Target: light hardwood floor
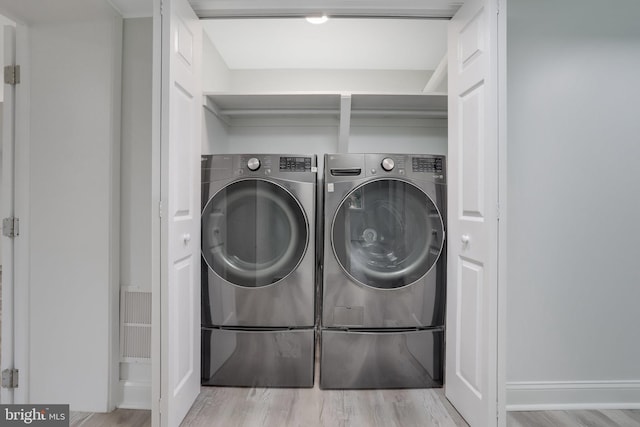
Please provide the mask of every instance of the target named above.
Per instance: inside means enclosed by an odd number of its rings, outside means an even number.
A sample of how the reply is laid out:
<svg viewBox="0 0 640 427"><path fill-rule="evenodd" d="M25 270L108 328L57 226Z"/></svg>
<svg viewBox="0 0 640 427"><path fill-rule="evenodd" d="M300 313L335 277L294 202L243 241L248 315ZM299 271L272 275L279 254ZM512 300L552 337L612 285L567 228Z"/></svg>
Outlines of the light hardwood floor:
<svg viewBox="0 0 640 427"><path fill-rule="evenodd" d="M443 389L398 390L367 390L363 391L321 390L317 387L310 389L276 389L203 387L201 393L181 425L185 427L311 427L315 426L332 427L423 427L430 426L455 427L468 426L443 395ZM86 413L72 412L70 427L105 427L109 426L150 427L150 411L143 411L119 409L109 414Z"/></svg>
<svg viewBox="0 0 640 427"><path fill-rule="evenodd" d="M215 426L234 427L272 426L283 427L299 427L316 426L331 427L418 426L422 427L441 426L468 426L445 398L442 389L426 390L393 390L337 391L313 389L264 389L203 387L200 395L182 424L183 427ZM640 427L640 410L603 410L599 411L556 411L510 412L507 418L507 427ZM110 414L72 413L70 426L75 427L150 427L150 411L118 409Z"/></svg>
<svg viewBox="0 0 640 427"><path fill-rule="evenodd" d="M306 427L322 426L333 427L357 427L468 426L445 398L442 389L398 390L321 390L317 387L310 389L270 389L236 388L230 389L209 387L202 389L201 395L183 422L183 426L198 427L210 426L241 427L281 427L285 426Z"/></svg>

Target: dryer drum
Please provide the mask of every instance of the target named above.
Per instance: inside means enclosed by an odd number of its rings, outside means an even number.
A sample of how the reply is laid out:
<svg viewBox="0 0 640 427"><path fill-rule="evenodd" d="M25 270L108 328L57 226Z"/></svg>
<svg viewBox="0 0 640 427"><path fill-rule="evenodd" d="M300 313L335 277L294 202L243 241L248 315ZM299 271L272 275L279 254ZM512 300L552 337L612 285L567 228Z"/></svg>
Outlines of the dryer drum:
<svg viewBox="0 0 640 427"><path fill-rule="evenodd" d="M260 180L243 180L231 184L215 194L204 209L202 215L202 254L209 267L218 275L231 283L245 287L260 287L274 283L284 278L295 269L304 255L308 239L308 226L304 212L299 204L289 192L280 186L268 181Z"/></svg>
<svg viewBox="0 0 640 427"><path fill-rule="evenodd" d="M439 212L432 200L422 191L415 186L405 181L393 179L383 179L370 182L358 187L348 194L339 207L334 218L332 230L332 241L334 252L339 263L346 273L362 284L377 288L397 288L406 286L420 279L434 266L442 250L444 238L444 226Z"/></svg>

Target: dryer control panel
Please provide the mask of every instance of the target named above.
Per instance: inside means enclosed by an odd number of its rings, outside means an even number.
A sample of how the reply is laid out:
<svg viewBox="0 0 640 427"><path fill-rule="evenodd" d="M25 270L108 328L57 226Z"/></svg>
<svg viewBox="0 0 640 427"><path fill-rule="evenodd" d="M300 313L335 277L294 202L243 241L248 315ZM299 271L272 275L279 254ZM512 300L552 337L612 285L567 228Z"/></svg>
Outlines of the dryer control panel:
<svg viewBox="0 0 640 427"><path fill-rule="evenodd" d="M443 173L444 169L443 164L444 159L441 157L412 157L412 172L437 173Z"/></svg>

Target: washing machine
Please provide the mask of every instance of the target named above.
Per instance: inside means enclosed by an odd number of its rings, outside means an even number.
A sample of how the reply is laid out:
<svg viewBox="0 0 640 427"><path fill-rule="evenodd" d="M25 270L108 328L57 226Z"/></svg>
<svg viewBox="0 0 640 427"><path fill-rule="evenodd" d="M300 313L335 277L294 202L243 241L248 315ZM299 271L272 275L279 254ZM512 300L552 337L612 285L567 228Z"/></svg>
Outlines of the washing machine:
<svg viewBox="0 0 640 427"><path fill-rule="evenodd" d="M446 263L445 233L446 225L446 158L440 155L411 154L327 154L324 160L324 253L321 328L320 387L331 389L385 388L425 388L442 386L443 375Z"/></svg>
<svg viewBox="0 0 640 427"><path fill-rule="evenodd" d="M315 286L317 266L315 232L317 160L314 155L266 154L238 154L234 155L206 155L202 157L202 209L201 213L202 249L202 384L224 386L294 387L313 387L315 340Z"/></svg>

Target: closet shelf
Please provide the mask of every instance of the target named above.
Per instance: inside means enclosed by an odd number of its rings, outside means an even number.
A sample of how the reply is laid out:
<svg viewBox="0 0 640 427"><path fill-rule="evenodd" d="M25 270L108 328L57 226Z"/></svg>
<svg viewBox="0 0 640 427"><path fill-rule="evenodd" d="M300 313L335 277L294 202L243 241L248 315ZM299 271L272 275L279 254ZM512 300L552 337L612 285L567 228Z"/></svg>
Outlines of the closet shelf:
<svg viewBox="0 0 640 427"><path fill-rule="evenodd" d="M424 94L420 93L402 94L342 93L285 93L246 94L240 93L209 93L204 95L204 106L215 114L222 118L241 116L308 115L320 115L341 116L341 107L350 106L348 114L354 116L383 116L404 117L447 118L447 94ZM349 98L350 102L342 102L345 98Z"/></svg>

